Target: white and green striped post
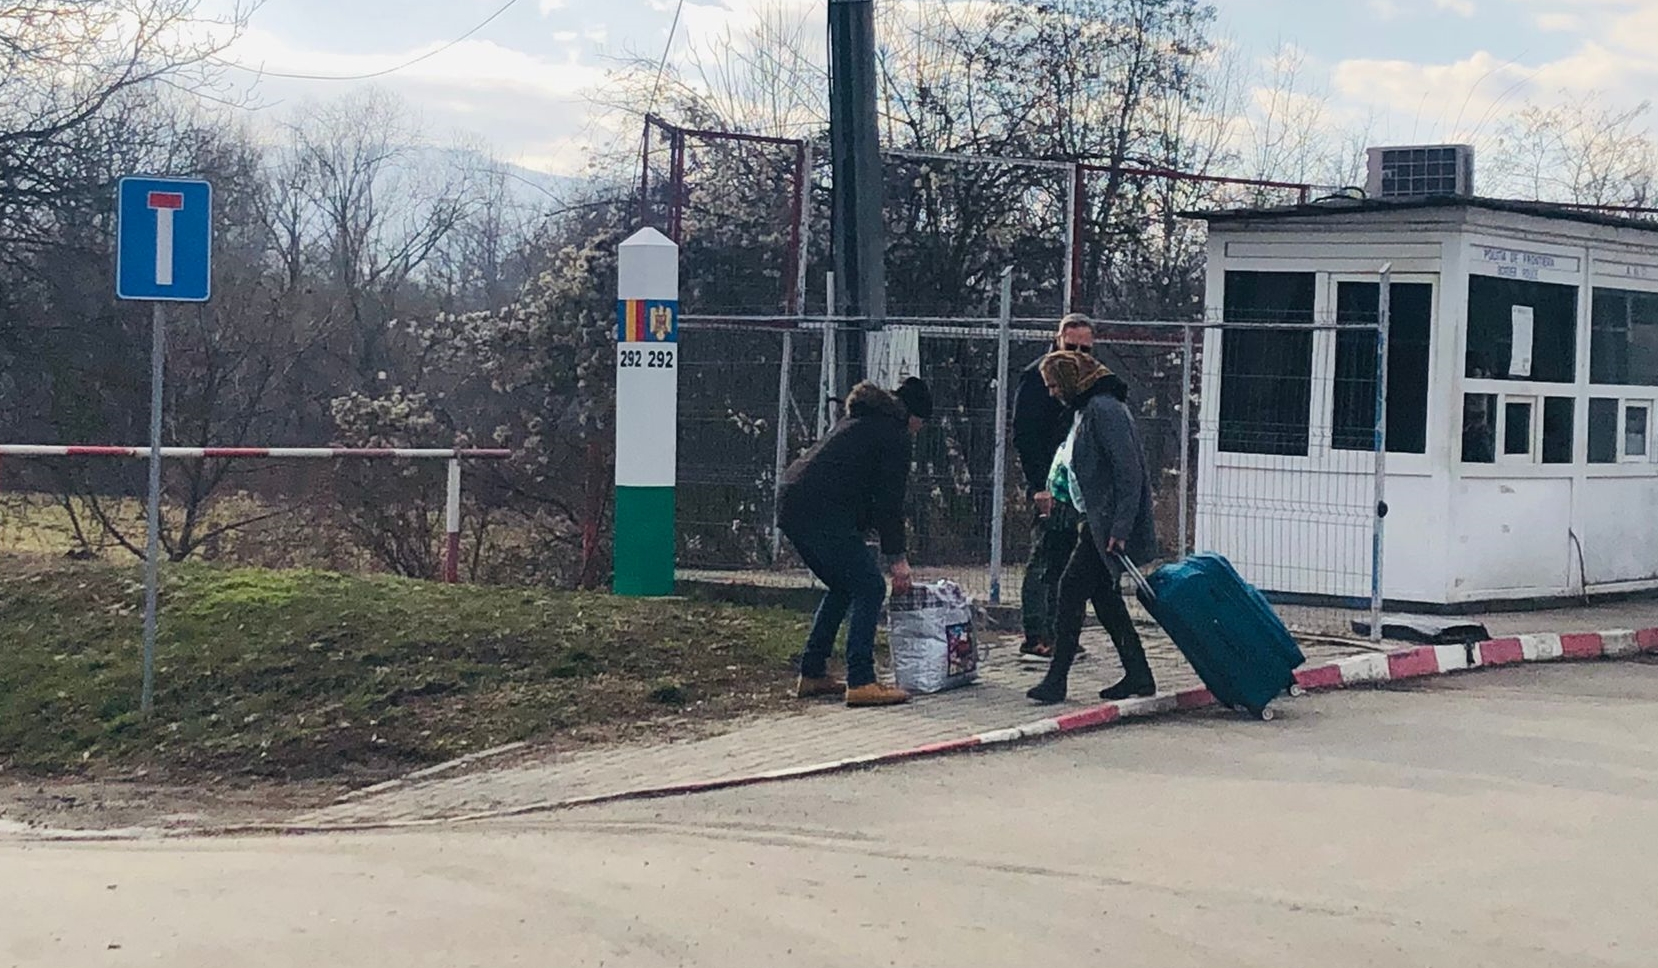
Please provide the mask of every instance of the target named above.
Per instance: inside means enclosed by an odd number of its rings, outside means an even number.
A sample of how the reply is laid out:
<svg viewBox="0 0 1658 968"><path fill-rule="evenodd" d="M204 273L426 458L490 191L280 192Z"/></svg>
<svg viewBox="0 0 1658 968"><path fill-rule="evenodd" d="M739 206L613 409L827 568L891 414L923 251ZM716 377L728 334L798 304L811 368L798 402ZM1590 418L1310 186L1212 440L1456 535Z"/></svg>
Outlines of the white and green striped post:
<svg viewBox="0 0 1658 968"><path fill-rule="evenodd" d="M675 510L678 363L677 354L678 299L677 246L654 228L643 228L620 244L617 313L615 511L613 592L618 595L644 597L673 595L676 545Z"/></svg>

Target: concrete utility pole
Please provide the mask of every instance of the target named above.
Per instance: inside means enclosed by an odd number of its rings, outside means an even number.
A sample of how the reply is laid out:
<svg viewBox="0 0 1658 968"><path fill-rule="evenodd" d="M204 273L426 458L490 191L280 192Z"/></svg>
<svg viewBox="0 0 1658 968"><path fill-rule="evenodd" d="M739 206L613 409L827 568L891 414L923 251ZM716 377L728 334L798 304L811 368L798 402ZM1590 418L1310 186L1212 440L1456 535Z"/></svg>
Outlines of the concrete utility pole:
<svg viewBox="0 0 1658 968"><path fill-rule="evenodd" d="M884 267L883 174L879 150L876 99L875 34L873 0L829 0L831 139L833 188L832 245L840 307L831 306L829 312L865 318L867 329L880 330L887 311ZM849 381L862 377L864 368L863 338L845 340L846 352L839 355L846 363Z"/></svg>

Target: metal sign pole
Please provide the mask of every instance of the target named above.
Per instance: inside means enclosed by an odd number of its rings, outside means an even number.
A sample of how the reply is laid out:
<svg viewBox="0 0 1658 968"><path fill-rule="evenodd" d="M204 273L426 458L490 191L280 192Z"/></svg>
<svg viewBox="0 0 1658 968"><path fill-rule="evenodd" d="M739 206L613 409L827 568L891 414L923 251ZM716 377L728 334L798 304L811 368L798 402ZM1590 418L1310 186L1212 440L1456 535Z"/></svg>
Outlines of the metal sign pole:
<svg viewBox="0 0 1658 968"><path fill-rule="evenodd" d="M160 543L159 539L160 519L162 420L165 343L165 316L163 303L155 302L152 306L152 339L150 441L147 508L147 535L145 565L145 605L141 703L141 714L147 717L152 713L154 696L154 660L156 647Z"/></svg>
<svg viewBox="0 0 1658 968"><path fill-rule="evenodd" d="M150 301L152 306L151 404L145 567L145 602L140 713L146 718L153 712L160 556L160 516L164 370L166 344L164 302L206 302L211 298L212 216L212 185L204 180L129 176L117 182L115 294L119 300Z"/></svg>

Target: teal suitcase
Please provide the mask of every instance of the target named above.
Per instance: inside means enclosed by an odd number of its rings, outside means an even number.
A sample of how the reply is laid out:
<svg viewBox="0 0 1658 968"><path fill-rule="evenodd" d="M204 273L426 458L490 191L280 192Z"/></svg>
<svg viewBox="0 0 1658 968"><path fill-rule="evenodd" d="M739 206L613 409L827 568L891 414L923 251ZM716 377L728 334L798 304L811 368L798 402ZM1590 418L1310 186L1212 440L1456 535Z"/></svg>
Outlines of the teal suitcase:
<svg viewBox="0 0 1658 968"><path fill-rule="evenodd" d="M1244 580L1221 554L1202 553L1159 567L1146 577L1125 557L1124 562L1137 583L1139 601L1170 636L1218 702L1266 721L1273 717L1268 704L1281 693L1298 694L1294 673L1306 660L1301 650L1263 595Z"/></svg>

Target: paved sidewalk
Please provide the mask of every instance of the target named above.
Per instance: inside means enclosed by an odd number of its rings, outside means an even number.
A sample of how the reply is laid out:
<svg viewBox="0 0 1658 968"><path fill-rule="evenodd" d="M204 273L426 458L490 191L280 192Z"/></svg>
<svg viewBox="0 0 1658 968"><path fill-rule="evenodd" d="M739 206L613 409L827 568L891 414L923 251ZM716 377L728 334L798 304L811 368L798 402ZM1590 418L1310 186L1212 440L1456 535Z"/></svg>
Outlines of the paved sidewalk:
<svg viewBox="0 0 1658 968"><path fill-rule="evenodd" d="M1493 637L1499 637L1542 633L1575 633L1600 631L1612 629L1646 629L1658 627L1658 599L1646 598L1576 607L1522 612L1504 612L1469 616L1470 620L1484 625Z"/></svg>
<svg viewBox="0 0 1658 968"><path fill-rule="evenodd" d="M449 818L488 812L521 810L552 803L653 789L710 784L944 744L1097 705L1096 690L1120 677L1120 668L1108 640L1099 629L1089 629L1083 641L1090 654L1073 670L1071 703L1063 707L1038 707L1023 696L1044 668L1017 661L1017 636L993 637L980 682L971 688L918 698L907 706L884 710L849 710L834 702L803 704L798 713L742 722L717 735L565 754L520 750L427 777L413 777L359 793L347 801L293 819L299 824L376 824ZM1658 628L1658 601L1647 600L1573 609L1494 614L1476 617L1494 637ZM1169 640L1142 614L1137 615L1163 697L1198 688L1199 680ZM1309 669L1349 656L1374 652L1364 644L1303 640ZM1373 654L1385 670L1389 661Z"/></svg>
<svg viewBox="0 0 1658 968"><path fill-rule="evenodd" d="M651 788L707 783L953 741L988 731L1005 729L1053 714L1056 708L1033 705L1023 693L1039 679L1043 666L1018 662L1016 637L993 639L980 681L972 687L916 699L906 706L881 710L850 710L835 702L804 703L799 714L752 721L710 738L541 757L532 755L506 765L405 784L295 818L298 824L350 824L429 820ZM1104 633L1092 629L1083 640L1089 653L1072 671L1070 709L1098 704L1097 690L1121 677L1120 666ZM1161 694L1169 695L1198 687L1200 681L1161 631L1141 625ZM1309 666L1368 651L1364 646L1303 643Z"/></svg>
<svg viewBox="0 0 1658 968"><path fill-rule="evenodd" d="M1658 597L1650 596L1584 606L1579 603L1555 608L1438 617L1484 625L1492 636L1596 631L1618 628L1648 628L1658 626ZM679 580L725 591L739 600L776 601L778 593L786 593L794 607L809 608L817 602L810 574L800 571L680 570ZM1354 635L1353 621L1368 622L1368 608L1355 609L1336 606L1279 604L1274 608L1289 627L1302 633L1346 638ZM923 580L948 578L957 582L982 604L988 600L989 575L986 569L917 567L917 576ZM1011 562L1002 574L1000 616L1003 622L1016 624L1023 565ZM1390 617L1403 611L1389 608L1386 613ZM753 592L749 597L734 589Z"/></svg>

